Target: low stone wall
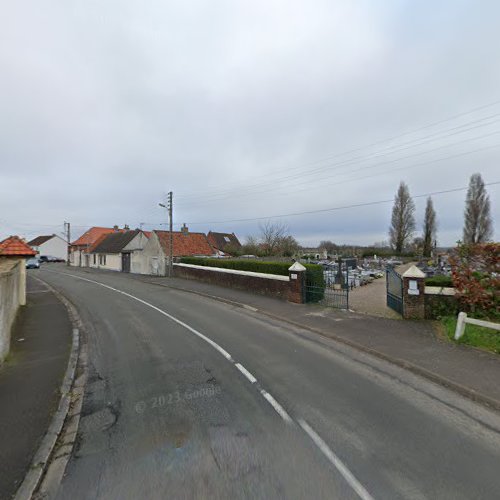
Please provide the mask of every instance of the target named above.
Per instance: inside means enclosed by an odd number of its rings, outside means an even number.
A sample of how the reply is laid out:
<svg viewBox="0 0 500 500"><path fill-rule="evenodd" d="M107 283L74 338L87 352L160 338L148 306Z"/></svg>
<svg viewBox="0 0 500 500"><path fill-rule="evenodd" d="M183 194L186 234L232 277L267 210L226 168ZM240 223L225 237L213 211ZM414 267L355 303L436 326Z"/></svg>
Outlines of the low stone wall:
<svg viewBox="0 0 500 500"><path fill-rule="evenodd" d="M174 265L174 274L176 277L192 279L231 288L242 289L246 291L268 296L275 297L293 302L299 303L303 303L303 294L302 289L303 281L300 275L294 274L292 279L288 276L284 276L210 267L179 263Z"/></svg>
<svg viewBox="0 0 500 500"><path fill-rule="evenodd" d="M0 261L0 364L4 360L8 353L10 348L10 338L11 328L20 305L20 291L22 275L21 261Z"/></svg>

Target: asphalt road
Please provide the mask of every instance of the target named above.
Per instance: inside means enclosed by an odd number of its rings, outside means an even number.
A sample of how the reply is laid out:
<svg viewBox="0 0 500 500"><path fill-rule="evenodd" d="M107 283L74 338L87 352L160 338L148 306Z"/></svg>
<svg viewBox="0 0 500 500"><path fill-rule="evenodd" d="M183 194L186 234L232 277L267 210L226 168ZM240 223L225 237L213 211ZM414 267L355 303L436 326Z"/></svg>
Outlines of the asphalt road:
<svg viewBox="0 0 500 500"><path fill-rule="evenodd" d="M90 370L77 443L59 491L60 499L238 498L493 499L500 497L500 417L442 388L374 358L258 314L194 295L149 284L118 273L92 272L60 266L46 267L38 275L64 293L78 308L88 334Z"/></svg>

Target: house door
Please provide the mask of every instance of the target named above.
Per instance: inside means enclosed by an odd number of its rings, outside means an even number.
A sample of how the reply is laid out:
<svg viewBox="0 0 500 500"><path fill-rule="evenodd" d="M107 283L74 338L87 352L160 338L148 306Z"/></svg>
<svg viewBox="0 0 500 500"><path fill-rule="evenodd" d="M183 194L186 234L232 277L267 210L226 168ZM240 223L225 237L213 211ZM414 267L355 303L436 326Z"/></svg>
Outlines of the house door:
<svg viewBox="0 0 500 500"><path fill-rule="evenodd" d="M122 253L122 272L130 272L130 253Z"/></svg>
<svg viewBox="0 0 500 500"><path fill-rule="evenodd" d="M151 274L154 275L158 275L158 257L152 257L151 260Z"/></svg>

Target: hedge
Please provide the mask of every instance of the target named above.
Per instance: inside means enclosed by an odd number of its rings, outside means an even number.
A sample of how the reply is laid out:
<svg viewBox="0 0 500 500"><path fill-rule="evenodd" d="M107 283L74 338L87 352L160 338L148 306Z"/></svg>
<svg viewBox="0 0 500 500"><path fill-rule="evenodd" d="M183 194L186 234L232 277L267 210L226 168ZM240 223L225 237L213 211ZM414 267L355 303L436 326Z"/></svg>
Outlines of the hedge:
<svg viewBox="0 0 500 500"><path fill-rule="evenodd" d="M453 282L451 277L449 276L433 276L435 277L430 277L425 279L425 285L429 286L450 287L454 287Z"/></svg>
<svg viewBox="0 0 500 500"><path fill-rule="evenodd" d="M195 257L184 257L180 259L181 263L188 264L246 271L269 274L288 276L291 263L287 262L269 262L253 260L231 260L215 259ZM303 264L306 268L306 281L308 286L306 288L306 302L318 302L323 299L325 286L322 266L313 264Z"/></svg>

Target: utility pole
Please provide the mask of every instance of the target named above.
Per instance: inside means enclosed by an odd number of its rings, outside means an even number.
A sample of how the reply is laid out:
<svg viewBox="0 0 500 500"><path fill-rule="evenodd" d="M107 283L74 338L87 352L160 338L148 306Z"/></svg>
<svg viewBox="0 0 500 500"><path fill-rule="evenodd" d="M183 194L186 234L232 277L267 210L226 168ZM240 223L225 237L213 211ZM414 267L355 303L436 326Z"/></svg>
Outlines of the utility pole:
<svg viewBox="0 0 500 500"><path fill-rule="evenodd" d="M70 264L70 241L71 237L70 228L70 223L68 222L64 222L64 226L66 235L67 243L67 259L66 263L68 267Z"/></svg>
<svg viewBox="0 0 500 500"><path fill-rule="evenodd" d="M173 191L169 191L167 199L167 206L159 202L159 206L167 209L169 218L169 257L168 274L169 278L173 276Z"/></svg>
<svg viewBox="0 0 500 500"><path fill-rule="evenodd" d="M168 202L169 224L169 233L170 231L169 237L170 241L169 250L169 277L173 277L173 194L171 190L168 194Z"/></svg>

